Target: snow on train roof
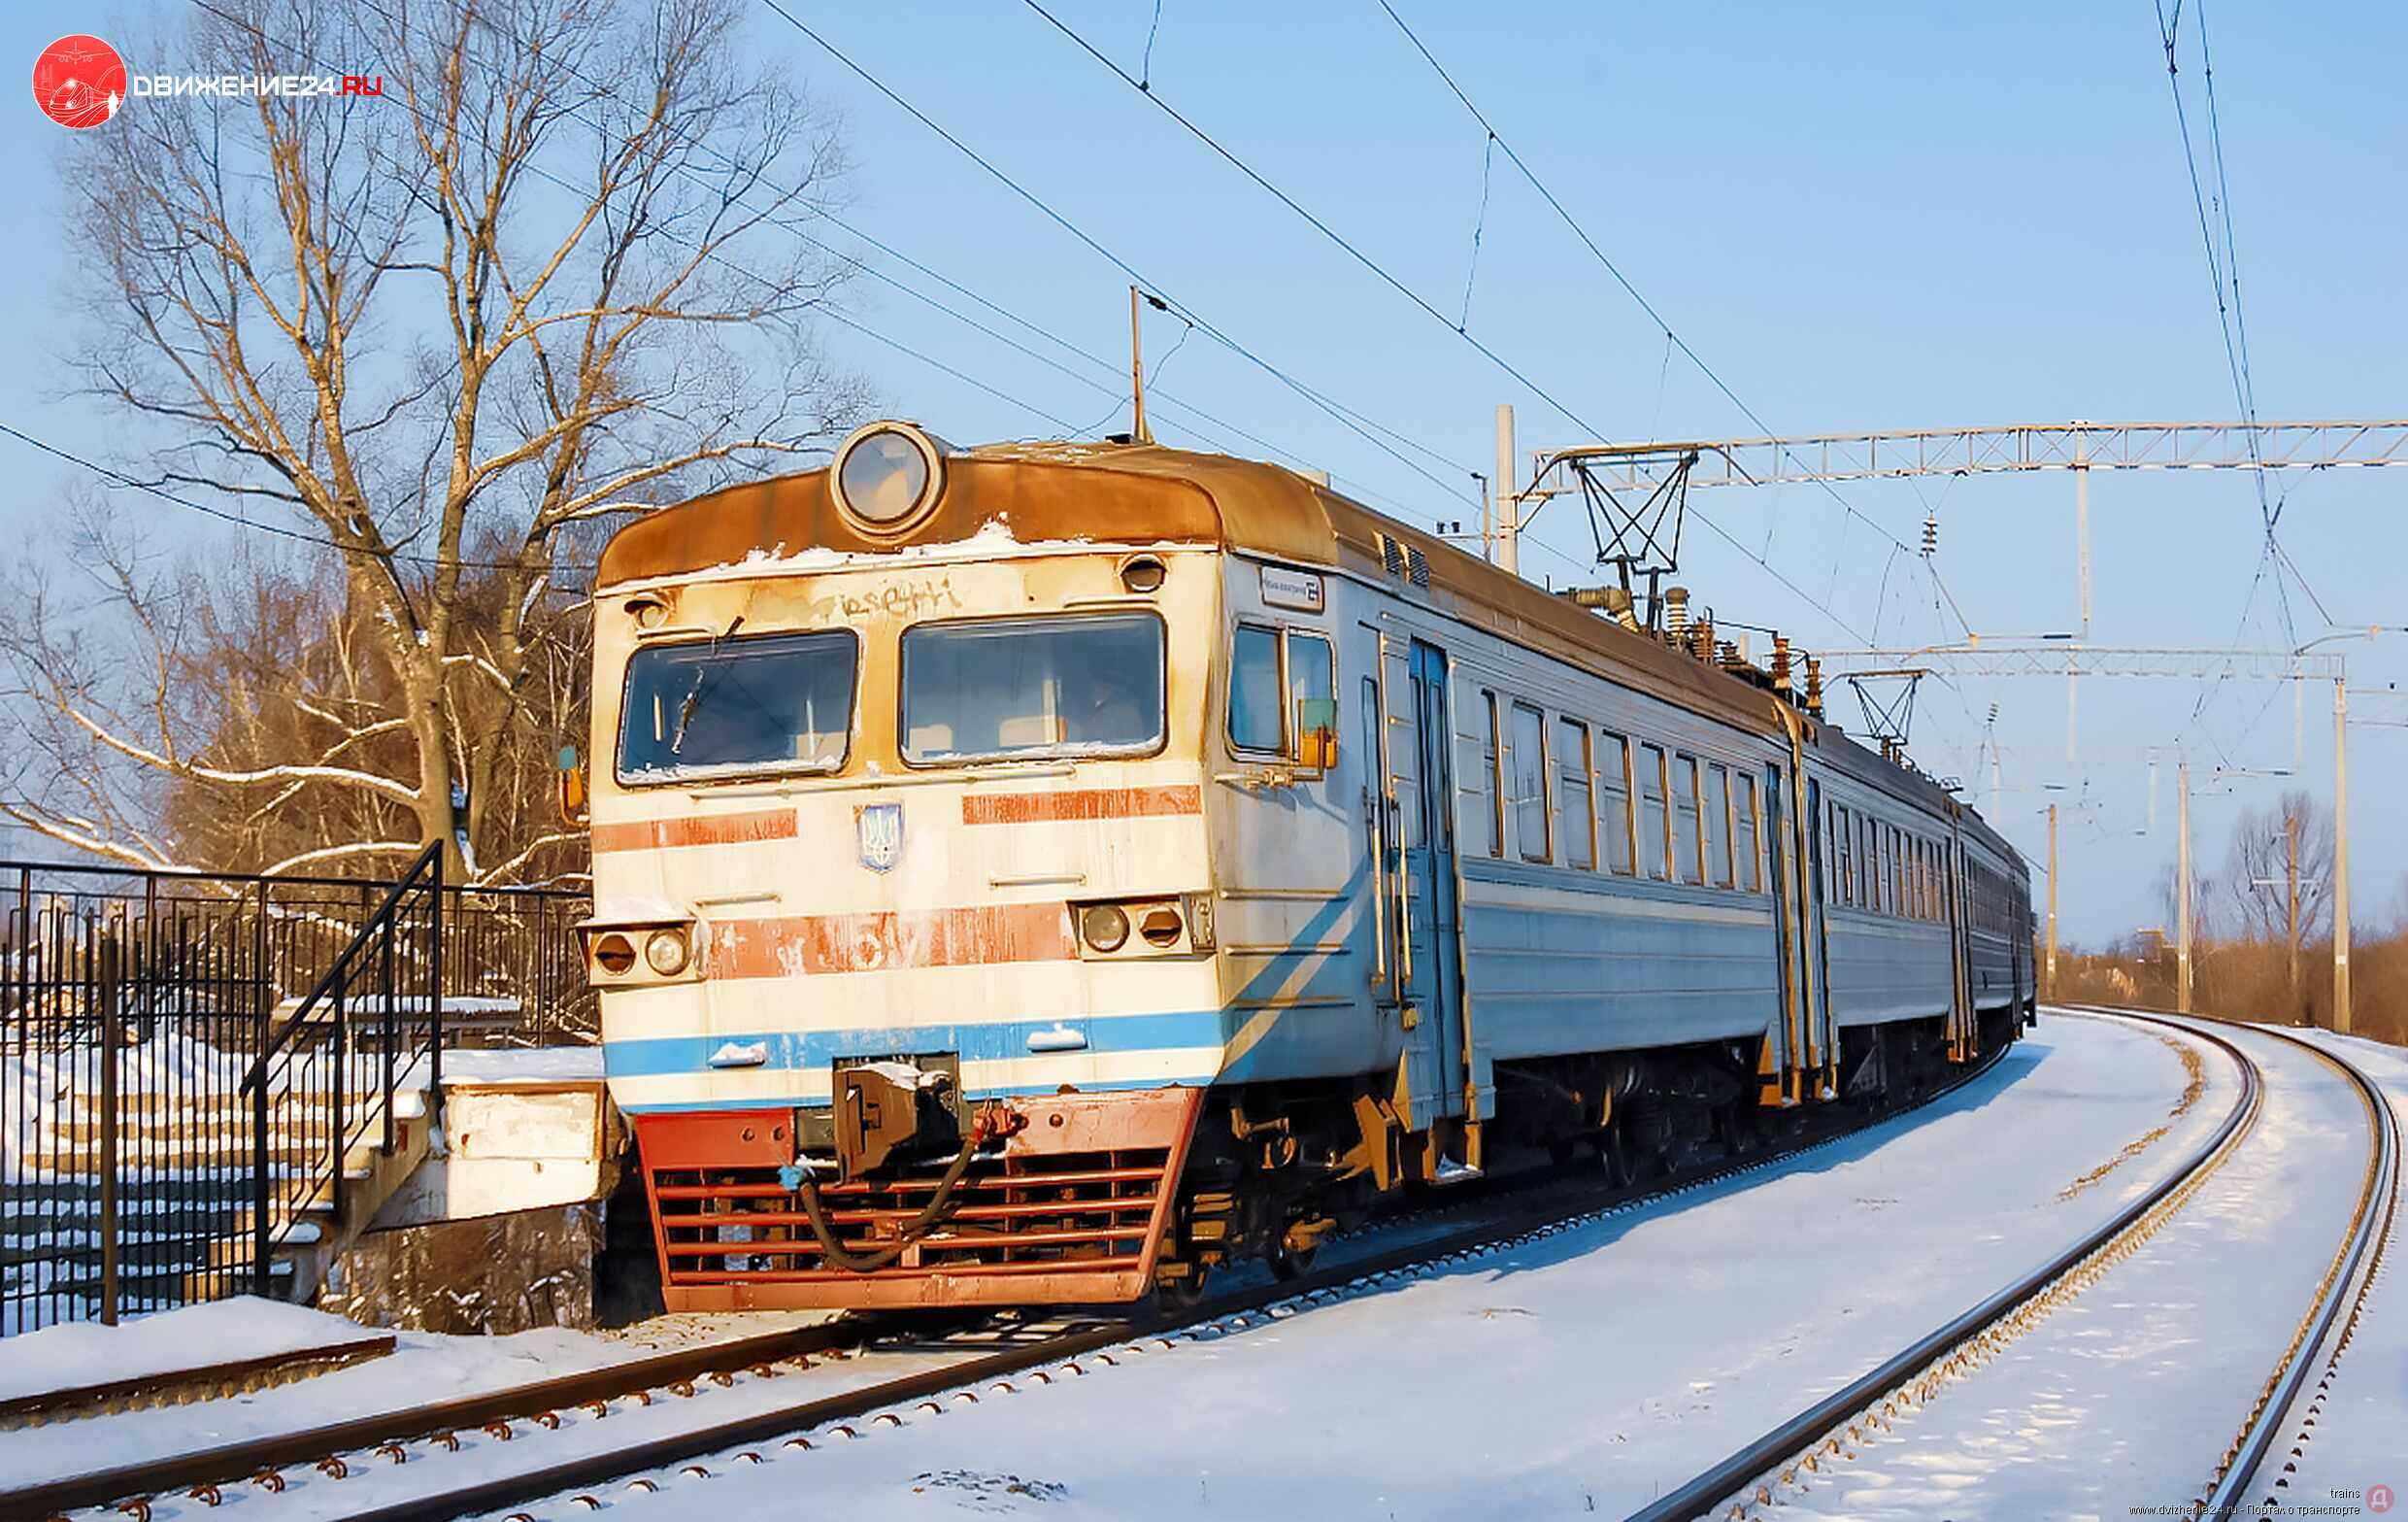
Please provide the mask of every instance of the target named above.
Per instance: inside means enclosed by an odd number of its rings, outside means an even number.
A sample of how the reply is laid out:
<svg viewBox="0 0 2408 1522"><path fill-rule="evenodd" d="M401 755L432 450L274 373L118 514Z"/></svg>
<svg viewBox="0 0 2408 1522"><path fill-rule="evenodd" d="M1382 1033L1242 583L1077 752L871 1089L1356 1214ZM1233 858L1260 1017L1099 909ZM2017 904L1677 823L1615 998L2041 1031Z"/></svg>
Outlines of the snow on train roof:
<svg viewBox="0 0 2408 1522"><path fill-rule="evenodd" d="M1037 441L984 445L947 457L942 497L899 543L867 536L834 504L825 467L733 486L633 521L615 534L604 551L595 583L598 595L648 583L816 573L921 559L1027 556L1078 548L1216 546L1274 560L1325 568L1376 582L1389 578L1384 541L1418 554L1429 568L1428 586L1411 592L1449 615L1574 663L1614 668L1615 678L1738 728L1778 741L1784 733L1773 694L1649 636L1631 632L1428 532L1388 517L1280 465L1152 445ZM1881 761L1831 726L1807 718L1809 743L1865 780L1939 813L1954 805L1975 831L2012 855L2005 840L1930 781Z"/></svg>

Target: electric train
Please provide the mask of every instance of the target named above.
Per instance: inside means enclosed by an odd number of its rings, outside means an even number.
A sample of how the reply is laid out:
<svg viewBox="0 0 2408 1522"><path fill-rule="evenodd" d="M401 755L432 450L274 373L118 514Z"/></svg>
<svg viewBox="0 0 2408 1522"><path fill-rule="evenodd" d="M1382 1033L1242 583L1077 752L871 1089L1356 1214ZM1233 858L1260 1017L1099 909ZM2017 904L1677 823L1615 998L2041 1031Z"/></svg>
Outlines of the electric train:
<svg viewBox="0 0 2408 1522"><path fill-rule="evenodd" d="M1701 624L1651 629L1620 599L1601 615L1280 466L1133 443L951 446L908 423L859 429L826 468L735 486L631 522L609 542L596 581L590 806L595 911L584 933L612 1096L631 1122L671 1308L1084 1303L1192 1293L1216 1267L1256 1257L1287 1272L1388 1194L1474 1176L1513 1148L1591 1151L1623 1179L1762 1139L1815 1105L1896 1099L2011 1042L2035 1011L2027 868L1999 833L1928 778L1842 735L1782 647L1762 670Z"/></svg>

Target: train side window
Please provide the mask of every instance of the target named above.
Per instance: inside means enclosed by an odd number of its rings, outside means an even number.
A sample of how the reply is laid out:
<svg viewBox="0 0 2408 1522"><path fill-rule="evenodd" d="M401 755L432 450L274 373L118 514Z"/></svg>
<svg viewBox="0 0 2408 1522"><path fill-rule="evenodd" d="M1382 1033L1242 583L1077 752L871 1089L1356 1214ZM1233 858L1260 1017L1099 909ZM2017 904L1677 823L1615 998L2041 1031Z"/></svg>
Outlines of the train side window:
<svg viewBox="0 0 2408 1522"><path fill-rule="evenodd" d="M1736 884L1743 891L1754 893L1761 890L1760 852L1757 837L1756 785L1754 773L1743 771L1736 777L1737 791L1733 800L1733 837L1738 869Z"/></svg>
<svg viewBox="0 0 2408 1522"><path fill-rule="evenodd" d="M1666 757L1662 747L1645 743L1640 746L1639 786L1640 845L1649 878L1659 880L1669 879L1669 824L1666 799Z"/></svg>
<svg viewBox="0 0 2408 1522"><path fill-rule="evenodd" d="M1869 909L1877 908L1878 877L1876 863L1878 826L1870 817L1860 815L1857 822L1859 828L1856 860L1857 874L1856 896L1859 905Z"/></svg>
<svg viewBox="0 0 2408 1522"><path fill-rule="evenodd" d="M1838 888L1835 900L1844 905L1854 904L1856 898L1851 813L1846 807L1834 804L1836 855L1834 873Z"/></svg>
<svg viewBox="0 0 2408 1522"><path fill-rule="evenodd" d="M1619 875L1631 875L1635 870L1629 747L1626 737L1610 731L1598 731L1595 758L1598 812L1606 868Z"/></svg>
<svg viewBox="0 0 2408 1522"><path fill-rule="evenodd" d="M1334 658L1330 642L1322 636L1291 629L1287 634L1287 670L1288 707L1284 717L1293 724L1298 713L1298 703L1306 701L1329 701L1333 729L1335 709ZM1304 748L1301 737L1291 754L1301 755Z"/></svg>
<svg viewBox="0 0 2408 1522"><path fill-rule="evenodd" d="M1516 840L1522 861L1545 862L1551 860L1543 713L1527 703L1515 702L1510 719L1509 741Z"/></svg>
<svg viewBox="0 0 2408 1522"><path fill-rule="evenodd" d="M1701 883L1704 877L1700 840L1700 818L1698 765L1694 757L1676 753L1672 777L1674 851L1680 880L1692 884Z"/></svg>
<svg viewBox="0 0 2408 1522"><path fill-rule="evenodd" d="M1894 826L1887 827L1887 860L1890 887L1890 912L1893 915L1904 915L1904 867L1902 858L1900 830Z"/></svg>
<svg viewBox="0 0 2408 1522"><path fill-rule="evenodd" d="M1486 725L1483 759L1488 797L1488 853L1491 858L1502 858L1504 854L1504 791L1499 711L1496 693L1485 690L1482 694Z"/></svg>
<svg viewBox="0 0 2408 1522"><path fill-rule="evenodd" d="M1234 749L1278 753L1285 750L1286 719L1283 709L1279 633L1274 629L1249 625L1239 625L1233 637L1228 703L1228 735Z"/></svg>
<svg viewBox="0 0 2408 1522"><path fill-rule="evenodd" d="M1556 777L1556 831L1565 866L1592 870L1595 864L1594 817L1591 806L1591 759L1588 726L1576 720L1561 717L1557 722L1555 758Z"/></svg>
<svg viewBox="0 0 2408 1522"><path fill-rule="evenodd" d="M1734 881L1731 850L1729 782L1727 767L1721 763L1710 763L1707 768L1703 822L1704 839L1709 880L1717 886L1731 887Z"/></svg>

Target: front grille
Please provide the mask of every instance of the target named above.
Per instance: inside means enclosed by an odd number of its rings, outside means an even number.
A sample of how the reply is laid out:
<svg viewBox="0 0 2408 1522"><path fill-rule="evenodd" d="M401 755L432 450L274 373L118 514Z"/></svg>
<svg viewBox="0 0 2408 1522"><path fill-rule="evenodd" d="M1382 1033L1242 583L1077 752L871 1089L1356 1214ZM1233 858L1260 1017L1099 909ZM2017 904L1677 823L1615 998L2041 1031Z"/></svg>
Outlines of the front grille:
<svg viewBox="0 0 2408 1522"><path fill-rule="evenodd" d="M663 1169L647 1173L667 1285L836 1281L929 1273L999 1275L1148 1269L1167 1218L1170 1150L1146 1149L1096 1154L1057 1154L975 1163L953 1194L953 1205L936 1228L907 1249L891 1268L865 1274L828 1266L797 1195L783 1187L774 1168ZM848 1252L866 1252L892 1245L904 1226L929 1201L941 1169L910 1176L821 1185L820 1198L831 1226Z"/></svg>

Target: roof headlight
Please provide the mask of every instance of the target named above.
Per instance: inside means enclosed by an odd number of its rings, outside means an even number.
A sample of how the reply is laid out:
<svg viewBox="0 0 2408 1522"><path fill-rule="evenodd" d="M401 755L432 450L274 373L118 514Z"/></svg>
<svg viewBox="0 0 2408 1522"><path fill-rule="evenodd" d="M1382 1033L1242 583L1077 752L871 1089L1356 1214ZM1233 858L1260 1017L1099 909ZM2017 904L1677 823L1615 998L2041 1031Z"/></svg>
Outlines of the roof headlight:
<svg viewBox="0 0 2408 1522"><path fill-rule="evenodd" d="M835 503L846 516L870 532L891 534L911 525L932 508L944 490L944 459L949 451L942 442L911 423L880 421L857 429L837 449L828 477Z"/></svg>

